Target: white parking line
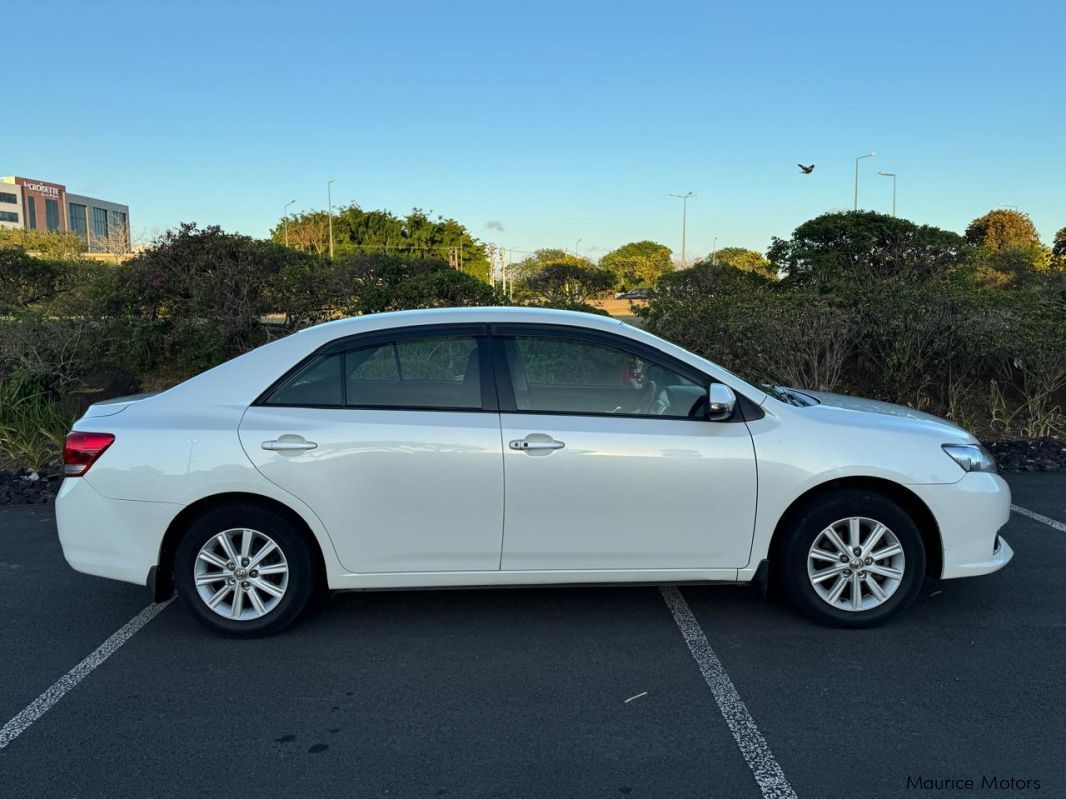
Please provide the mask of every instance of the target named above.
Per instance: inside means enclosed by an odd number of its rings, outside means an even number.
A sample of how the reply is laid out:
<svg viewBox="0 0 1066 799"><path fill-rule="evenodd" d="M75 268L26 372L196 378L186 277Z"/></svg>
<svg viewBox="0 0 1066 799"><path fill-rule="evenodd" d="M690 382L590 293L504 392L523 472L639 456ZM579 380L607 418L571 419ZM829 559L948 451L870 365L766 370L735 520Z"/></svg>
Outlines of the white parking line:
<svg viewBox="0 0 1066 799"><path fill-rule="evenodd" d="M796 795L728 675L710 645L703 631L684 598L676 587L661 587L660 591L674 618L727 724L765 799L796 799Z"/></svg>
<svg viewBox="0 0 1066 799"><path fill-rule="evenodd" d="M69 671L8 722L0 730L0 750L2 750L58 702L83 679L105 661L131 637L170 604L172 600L159 604L150 604L112 635L95 650Z"/></svg>
<svg viewBox="0 0 1066 799"><path fill-rule="evenodd" d="M1011 507L1012 511L1016 512L1052 527L1062 532L1066 532L1066 524L1060 522L1036 512L1012 503Z"/></svg>

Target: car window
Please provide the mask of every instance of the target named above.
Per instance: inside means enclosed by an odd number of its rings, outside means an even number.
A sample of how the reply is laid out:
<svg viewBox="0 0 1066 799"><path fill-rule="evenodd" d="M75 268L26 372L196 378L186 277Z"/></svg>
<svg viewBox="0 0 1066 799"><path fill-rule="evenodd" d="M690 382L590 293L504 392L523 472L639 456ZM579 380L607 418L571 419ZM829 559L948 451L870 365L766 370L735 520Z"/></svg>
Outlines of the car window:
<svg viewBox="0 0 1066 799"><path fill-rule="evenodd" d="M697 412L705 397L705 387L667 367L621 348L585 340L543 336L518 336L506 339L504 344L517 406L518 411L589 414L650 415L668 417L688 417Z"/></svg>
<svg viewBox="0 0 1066 799"><path fill-rule="evenodd" d="M406 338L349 351L345 355L346 402L349 406L380 407L477 409L481 407L481 382L477 338L470 336L438 336L422 338Z"/></svg>
<svg viewBox="0 0 1066 799"><path fill-rule="evenodd" d="M273 393L265 402L270 405L320 406L339 406L343 405L341 374L342 356L338 354L329 356L313 361Z"/></svg>

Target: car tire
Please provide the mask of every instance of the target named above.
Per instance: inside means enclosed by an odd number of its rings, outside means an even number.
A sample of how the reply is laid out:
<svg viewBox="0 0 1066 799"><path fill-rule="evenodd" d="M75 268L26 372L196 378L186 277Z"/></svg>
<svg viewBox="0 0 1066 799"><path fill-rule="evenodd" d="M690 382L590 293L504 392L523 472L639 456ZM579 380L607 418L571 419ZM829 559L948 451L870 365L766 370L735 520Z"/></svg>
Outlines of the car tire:
<svg viewBox="0 0 1066 799"><path fill-rule="evenodd" d="M201 622L214 631L233 637L260 637L277 633L291 623L303 612L314 592L316 582L311 550L305 535L285 516L253 504L233 504L212 509L197 517L179 542L174 563L174 583L180 601ZM246 534L250 534L245 554L240 551ZM229 559L227 552L238 556ZM214 608L208 603L217 600Z"/></svg>
<svg viewBox="0 0 1066 799"><path fill-rule="evenodd" d="M818 623L839 628L866 628L884 623L901 613L916 597L924 581L926 558L922 537L913 519L903 508L883 495L868 491L847 489L820 496L805 505L792 519L778 552L780 561L776 570L784 592L801 612ZM860 552L856 554L853 542L859 541ZM857 539L851 537L858 527Z"/></svg>

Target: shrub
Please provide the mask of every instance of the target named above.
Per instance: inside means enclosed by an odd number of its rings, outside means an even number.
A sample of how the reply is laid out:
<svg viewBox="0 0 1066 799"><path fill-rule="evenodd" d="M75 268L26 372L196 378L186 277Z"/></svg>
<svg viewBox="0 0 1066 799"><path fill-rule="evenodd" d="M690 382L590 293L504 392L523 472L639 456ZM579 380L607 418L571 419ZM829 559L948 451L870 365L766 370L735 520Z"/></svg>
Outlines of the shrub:
<svg viewBox="0 0 1066 799"><path fill-rule="evenodd" d="M64 411L59 403L31 379L23 376L0 380L0 466L41 471L60 458L65 437L73 421L72 415Z"/></svg>

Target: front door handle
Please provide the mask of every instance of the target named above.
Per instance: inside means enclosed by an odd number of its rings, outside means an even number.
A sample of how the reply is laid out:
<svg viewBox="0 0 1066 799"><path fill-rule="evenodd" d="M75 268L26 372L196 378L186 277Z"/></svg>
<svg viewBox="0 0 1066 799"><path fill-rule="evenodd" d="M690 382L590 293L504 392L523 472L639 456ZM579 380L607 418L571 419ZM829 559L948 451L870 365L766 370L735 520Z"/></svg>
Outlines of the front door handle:
<svg viewBox="0 0 1066 799"><path fill-rule="evenodd" d="M512 450L523 451L530 451L557 450L565 447L565 443L549 438L538 438L529 437L522 439L516 439L509 442L509 446Z"/></svg>
<svg viewBox="0 0 1066 799"><path fill-rule="evenodd" d="M303 451L315 449L318 446L316 442L309 441L297 436L287 436L287 435L275 440L263 441L261 445L263 450L272 451Z"/></svg>

